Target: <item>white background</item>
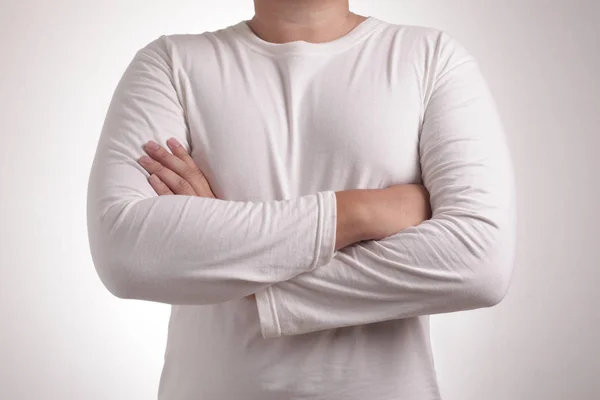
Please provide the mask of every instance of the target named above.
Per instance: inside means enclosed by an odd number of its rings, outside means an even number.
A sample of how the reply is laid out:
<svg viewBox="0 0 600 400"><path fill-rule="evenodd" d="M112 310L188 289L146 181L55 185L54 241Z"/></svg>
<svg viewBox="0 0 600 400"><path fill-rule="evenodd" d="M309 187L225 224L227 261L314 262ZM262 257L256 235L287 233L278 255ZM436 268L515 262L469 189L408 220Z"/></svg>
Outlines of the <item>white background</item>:
<svg viewBox="0 0 600 400"><path fill-rule="evenodd" d="M132 400L156 398L167 330L169 305L113 298L102 285L94 269L88 247L85 212L87 179L101 127L114 88L136 50L163 33L196 33L216 29L253 17L252 0L207 2L178 0L148 1L0 0L0 399L89 400ZM600 103L600 3L596 1L466 0L351 1L353 11L397 23L430 26L446 30L464 44L479 61L494 94L505 125L517 173L519 218L517 262L512 286L504 302L493 308L432 317L432 340L444 400L600 400L600 245L599 241Z"/></svg>

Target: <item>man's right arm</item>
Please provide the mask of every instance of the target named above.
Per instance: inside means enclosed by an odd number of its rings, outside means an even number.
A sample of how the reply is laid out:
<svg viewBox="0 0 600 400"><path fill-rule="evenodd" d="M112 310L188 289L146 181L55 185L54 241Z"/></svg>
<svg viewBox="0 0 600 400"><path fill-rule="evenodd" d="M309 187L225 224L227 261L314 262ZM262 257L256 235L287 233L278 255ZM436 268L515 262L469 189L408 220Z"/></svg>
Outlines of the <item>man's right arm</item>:
<svg viewBox="0 0 600 400"><path fill-rule="evenodd" d="M336 228L336 199L334 191L322 191L293 199L258 202L233 201L184 195L158 196L148 181L149 174L136 161L143 153L143 146L149 139L160 143L173 136L189 151L188 130L183 110L174 87L167 45L161 36L137 52L116 87L102 129L89 177L87 197L88 235L93 262L102 281L109 291L119 297L175 304L210 304L240 298L329 263L335 251L333 238Z"/></svg>
<svg viewBox="0 0 600 400"><path fill-rule="evenodd" d="M88 235L93 262L101 280L110 292L119 297L175 304L210 304L241 298L329 263L338 249L360 240L366 240L370 230L361 213L364 208L355 191L342 192L322 191L293 199L258 202L230 201L212 198L178 195L158 196L148 181L148 174L137 161L143 153L143 144L152 139L160 143L173 136L189 151L190 146L184 112L172 83L171 70L165 43L162 36L138 51L117 85L104 122L89 177L87 199Z"/></svg>

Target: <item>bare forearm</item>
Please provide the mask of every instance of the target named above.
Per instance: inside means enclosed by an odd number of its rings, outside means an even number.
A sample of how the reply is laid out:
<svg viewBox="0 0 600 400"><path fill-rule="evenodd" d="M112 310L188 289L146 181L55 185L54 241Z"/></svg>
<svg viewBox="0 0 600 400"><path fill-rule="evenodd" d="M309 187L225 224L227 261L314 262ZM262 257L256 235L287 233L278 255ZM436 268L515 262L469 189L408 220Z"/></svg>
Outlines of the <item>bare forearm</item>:
<svg viewBox="0 0 600 400"><path fill-rule="evenodd" d="M359 189L336 192L337 212L336 250L356 242L366 240L381 239L399 232L411 226L417 225L432 216L429 201L429 195L424 186L416 184L401 184L382 189Z"/></svg>
<svg viewBox="0 0 600 400"><path fill-rule="evenodd" d="M368 217L368 199L367 190L362 190L356 189L336 192L337 212L337 224L335 249L337 250L357 242L368 239L369 226Z"/></svg>

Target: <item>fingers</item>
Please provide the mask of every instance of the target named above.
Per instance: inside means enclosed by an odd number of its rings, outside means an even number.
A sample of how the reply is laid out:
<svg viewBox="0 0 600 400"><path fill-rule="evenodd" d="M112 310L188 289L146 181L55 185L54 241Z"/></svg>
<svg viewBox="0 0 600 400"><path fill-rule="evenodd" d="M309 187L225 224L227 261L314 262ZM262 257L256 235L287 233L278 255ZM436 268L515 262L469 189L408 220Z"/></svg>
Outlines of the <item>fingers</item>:
<svg viewBox="0 0 600 400"><path fill-rule="evenodd" d="M184 162L188 166L188 170L182 172L183 176L190 182L200 197L215 197L206 178L187 151L185 149L174 137L167 139L167 144L172 153Z"/></svg>
<svg viewBox="0 0 600 400"><path fill-rule="evenodd" d="M173 137L169 141L169 146L173 153L153 141L149 141L144 147L149 156L161 166L165 167L165 171L155 166L153 170L146 167L151 167L151 163L144 164L140 158L142 165L151 173L156 173L164 183L168 185L174 193L196 195L206 197L214 197L206 179L186 150ZM178 180L171 174L167 172L169 170L182 179L185 183ZM189 193L188 184L193 190L193 194ZM173 184L179 185L175 187L171 186ZM180 190L185 190L185 192L180 192Z"/></svg>
<svg viewBox="0 0 600 400"><path fill-rule="evenodd" d="M173 137L167 140L166 142L170 149L172 153L184 162L189 168L194 169L198 168L192 158L182 145Z"/></svg>
<svg viewBox="0 0 600 400"><path fill-rule="evenodd" d="M153 174L149 176L149 181L151 185L154 189L158 195L172 195L174 194L166 184L160 180L160 179L157 174Z"/></svg>
<svg viewBox="0 0 600 400"><path fill-rule="evenodd" d="M174 194L180 194L193 196L197 196L197 194L190 183L165 166L146 155L144 155L138 160L143 167L151 174L157 175L163 183L167 185Z"/></svg>
<svg viewBox="0 0 600 400"><path fill-rule="evenodd" d="M181 173L189 169L188 165L182 160L171 153L154 141L151 140L146 143L144 147L149 156L160 163L161 165L182 176Z"/></svg>

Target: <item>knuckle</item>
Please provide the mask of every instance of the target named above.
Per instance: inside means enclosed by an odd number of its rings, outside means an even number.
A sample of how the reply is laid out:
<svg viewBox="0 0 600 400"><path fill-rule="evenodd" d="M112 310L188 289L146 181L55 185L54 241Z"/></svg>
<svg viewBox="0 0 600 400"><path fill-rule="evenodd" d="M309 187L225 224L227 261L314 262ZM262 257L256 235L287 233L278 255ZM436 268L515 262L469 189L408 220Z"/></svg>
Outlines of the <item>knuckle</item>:
<svg viewBox="0 0 600 400"><path fill-rule="evenodd" d="M163 148L161 147L156 150L155 149L154 155L156 158L163 159L167 157L168 157L169 154L170 153Z"/></svg>
<svg viewBox="0 0 600 400"><path fill-rule="evenodd" d="M186 180L181 178L182 179L178 179L176 183L177 187L182 190L187 190L192 187L191 186Z"/></svg>
<svg viewBox="0 0 600 400"><path fill-rule="evenodd" d="M184 157L189 155L183 146L182 147L174 148L172 149L173 153L180 157Z"/></svg>
<svg viewBox="0 0 600 400"><path fill-rule="evenodd" d="M183 172L184 175L189 177L193 177L194 178L199 176L203 176L200 170L197 167L187 166Z"/></svg>

